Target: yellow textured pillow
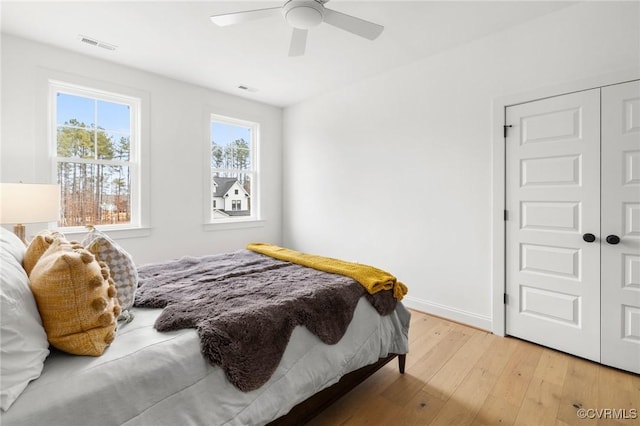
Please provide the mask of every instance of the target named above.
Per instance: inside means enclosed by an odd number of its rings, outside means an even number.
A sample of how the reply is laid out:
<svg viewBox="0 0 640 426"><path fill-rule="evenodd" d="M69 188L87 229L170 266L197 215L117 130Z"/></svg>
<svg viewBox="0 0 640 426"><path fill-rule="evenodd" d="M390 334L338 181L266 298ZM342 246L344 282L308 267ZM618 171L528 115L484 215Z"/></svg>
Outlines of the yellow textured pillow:
<svg viewBox="0 0 640 426"><path fill-rule="evenodd" d="M33 268L39 259L49 247L55 239L64 238L64 235L59 232L50 230L44 230L37 234L28 245L23 260L23 266L28 276L29 276Z"/></svg>
<svg viewBox="0 0 640 426"><path fill-rule="evenodd" d="M121 311L116 297L116 289L106 264L97 261L93 255L76 243L71 243L61 238L54 240L37 262L30 274L30 287L35 297L45 330L50 344L61 350L72 354L97 356L101 355L109 344L115 339L116 319Z"/></svg>

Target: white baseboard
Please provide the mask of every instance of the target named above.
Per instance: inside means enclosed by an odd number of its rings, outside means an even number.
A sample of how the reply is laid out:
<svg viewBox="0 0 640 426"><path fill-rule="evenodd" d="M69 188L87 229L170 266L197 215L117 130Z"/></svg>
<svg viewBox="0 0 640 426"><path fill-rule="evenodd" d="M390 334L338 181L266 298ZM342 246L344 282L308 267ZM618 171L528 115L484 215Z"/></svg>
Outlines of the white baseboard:
<svg viewBox="0 0 640 426"><path fill-rule="evenodd" d="M447 319L485 330L490 331L492 330L492 321L491 317L475 314L447 306L424 300L415 298L410 296L405 296L402 300L402 302L406 307Z"/></svg>

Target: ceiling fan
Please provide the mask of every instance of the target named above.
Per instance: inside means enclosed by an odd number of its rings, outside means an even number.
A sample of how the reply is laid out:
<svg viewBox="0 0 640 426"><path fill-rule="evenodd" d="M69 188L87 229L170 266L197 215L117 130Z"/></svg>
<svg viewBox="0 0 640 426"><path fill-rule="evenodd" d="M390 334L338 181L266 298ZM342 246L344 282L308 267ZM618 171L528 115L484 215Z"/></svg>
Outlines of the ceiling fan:
<svg viewBox="0 0 640 426"><path fill-rule="evenodd" d="M210 17L211 21L220 26L225 26L276 16L280 14L284 17L285 21L291 25L293 29L289 52L289 56L301 56L305 52L308 30L319 25L323 22L373 41L381 34L384 28L383 26L349 15L323 7L330 0L288 0L283 6L216 15Z"/></svg>

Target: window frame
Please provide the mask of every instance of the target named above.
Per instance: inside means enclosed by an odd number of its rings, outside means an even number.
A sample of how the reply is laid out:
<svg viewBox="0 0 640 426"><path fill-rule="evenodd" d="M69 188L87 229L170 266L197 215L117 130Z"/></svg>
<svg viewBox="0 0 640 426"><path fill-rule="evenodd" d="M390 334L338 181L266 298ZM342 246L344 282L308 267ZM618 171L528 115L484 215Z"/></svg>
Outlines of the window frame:
<svg viewBox="0 0 640 426"><path fill-rule="evenodd" d="M57 94L61 93L101 101L127 105L130 109L129 160L124 162L129 167L131 188L130 199L130 222L125 224L99 224L95 226L104 231L115 231L123 236L136 236L141 235L135 230L145 230L148 223L146 210L148 189L142 165L145 148L143 137L143 127L146 128L146 121L143 116L143 108L147 101L144 97L137 94L130 94L118 88L98 88L99 84L78 84L63 80L48 79L49 95L49 144L51 155L53 182L57 182L57 172L58 164L68 162L91 164L116 164L121 165L124 161L118 160L84 159L71 157L59 157L57 150ZM66 234L86 233L86 226L58 226Z"/></svg>
<svg viewBox="0 0 640 426"><path fill-rule="evenodd" d="M223 115L209 110L206 114L206 139L205 147L206 151L205 162L205 193L204 230L227 229L262 226L261 210L260 171L260 123L252 120ZM211 144L213 140L212 127L213 122L235 126L249 128L251 137L249 142L250 156L250 168L238 170L212 167L211 162ZM246 216L231 216L227 218L213 218L213 175L215 171L230 173L245 173L251 176L250 197L250 214Z"/></svg>

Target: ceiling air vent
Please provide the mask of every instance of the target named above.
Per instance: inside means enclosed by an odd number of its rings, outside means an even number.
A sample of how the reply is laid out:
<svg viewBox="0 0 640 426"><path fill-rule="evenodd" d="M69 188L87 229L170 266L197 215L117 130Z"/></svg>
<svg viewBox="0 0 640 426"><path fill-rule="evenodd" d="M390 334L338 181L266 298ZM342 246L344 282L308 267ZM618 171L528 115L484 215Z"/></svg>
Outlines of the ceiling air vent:
<svg viewBox="0 0 640 426"><path fill-rule="evenodd" d="M117 46L104 42L97 40L93 38L82 35L77 36L81 42L94 46L103 48L109 50L113 51L116 50Z"/></svg>
<svg viewBox="0 0 640 426"><path fill-rule="evenodd" d="M244 91L253 92L257 92L258 90L258 89L251 87L248 86L243 84L241 84L237 86L237 88Z"/></svg>

